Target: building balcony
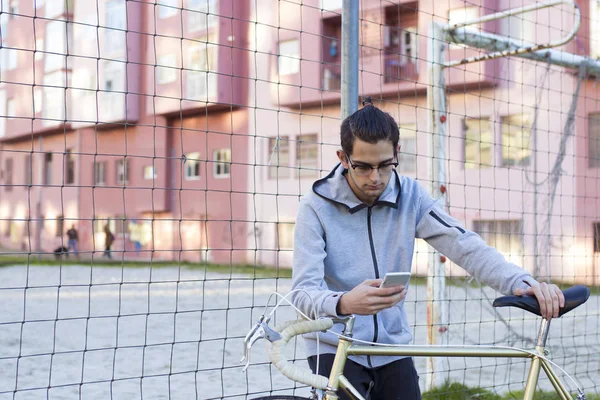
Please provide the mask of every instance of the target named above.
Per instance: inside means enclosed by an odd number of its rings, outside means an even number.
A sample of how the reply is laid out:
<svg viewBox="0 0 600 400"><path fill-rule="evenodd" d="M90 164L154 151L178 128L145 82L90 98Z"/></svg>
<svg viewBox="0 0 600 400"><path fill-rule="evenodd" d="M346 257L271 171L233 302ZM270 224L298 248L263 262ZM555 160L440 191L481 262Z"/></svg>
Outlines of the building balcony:
<svg viewBox="0 0 600 400"><path fill-rule="evenodd" d="M394 83L396 84L405 81L415 82L418 78L418 60L408 58L400 54L386 54L384 57L384 84Z"/></svg>

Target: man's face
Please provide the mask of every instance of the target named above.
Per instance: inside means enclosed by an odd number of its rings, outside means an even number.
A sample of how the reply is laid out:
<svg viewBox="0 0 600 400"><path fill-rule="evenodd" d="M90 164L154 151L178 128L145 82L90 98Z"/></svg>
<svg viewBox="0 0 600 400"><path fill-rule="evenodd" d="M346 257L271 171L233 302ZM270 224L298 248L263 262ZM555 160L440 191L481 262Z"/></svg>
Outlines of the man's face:
<svg viewBox="0 0 600 400"><path fill-rule="evenodd" d="M348 170L347 179L350 186L357 197L366 204L371 205L375 202L382 193L386 187L392 174L392 168L389 164L395 162L394 149L392 142L388 140L382 140L375 143L368 143L356 138L353 144L353 152L348 158L342 150L337 152L338 157L343 166ZM378 167L382 167L379 169L373 168L365 176L364 172L370 167Z"/></svg>

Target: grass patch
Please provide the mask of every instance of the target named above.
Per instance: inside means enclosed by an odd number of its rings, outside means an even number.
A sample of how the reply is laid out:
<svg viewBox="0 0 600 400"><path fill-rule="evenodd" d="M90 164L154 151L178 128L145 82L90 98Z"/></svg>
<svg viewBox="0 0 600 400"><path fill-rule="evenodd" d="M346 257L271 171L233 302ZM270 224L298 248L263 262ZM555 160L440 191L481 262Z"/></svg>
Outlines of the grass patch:
<svg viewBox="0 0 600 400"><path fill-rule="evenodd" d="M422 395L423 399L432 400L519 400L524 398L524 390L515 391L509 392L503 395L498 394L486 389L477 387L469 387L457 382L446 382L444 385L426 392ZM534 395L534 400L560 400L560 396L555 391L547 391L537 390ZM587 400L600 400L600 394L590 394L586 396ZM575 398L574 393L572 398Z"/></svg>
<svg viewBox="0 0 600 400"><path fill-rule="evenodd" d="M457 382L446 382L445 384L426 392L422 396L423 399L432 400L470 400L474 399L485 400L502 400L502 396L485 389L476 387L467 387L467 386Z"/></svg>
<svg viewBox="0 0 600 400"><path fill-rule="evenodd" d="M0 255L0 268L5 267L19 265L50 266L63 266L65 267L78 265L115 268L144 268L179 267L190 269L234 275L245 275L249 277L268 278L291 278L292 273L291 269L285 268L275 268L261 265L241 264L227 264L197 263L186 261L155 261L143 260L137 261L127 260L123 261L118 259L108 260L101 257L90 259L78 259L73 257L57 259L53 256L43 256L41 259L36 256L4 255Z"/></svg>

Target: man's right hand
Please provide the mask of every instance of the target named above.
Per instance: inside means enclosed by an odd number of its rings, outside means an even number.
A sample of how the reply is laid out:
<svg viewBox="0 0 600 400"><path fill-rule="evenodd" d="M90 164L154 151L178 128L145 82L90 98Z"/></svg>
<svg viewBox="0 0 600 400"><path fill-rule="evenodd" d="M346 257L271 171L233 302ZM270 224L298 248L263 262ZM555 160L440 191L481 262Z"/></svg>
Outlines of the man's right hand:
<svg viewBox="0 0 600 400"><path fill-rule="evenodd" d="M343 315L357 314L358 315L372 315L382 310L393 306L405 298L407 292L404 286L396 286L385 288L379 288L383 279L375 279L371 280L366 280L350 291L343 294L338 303L337 308L338 314Z"/></svg>

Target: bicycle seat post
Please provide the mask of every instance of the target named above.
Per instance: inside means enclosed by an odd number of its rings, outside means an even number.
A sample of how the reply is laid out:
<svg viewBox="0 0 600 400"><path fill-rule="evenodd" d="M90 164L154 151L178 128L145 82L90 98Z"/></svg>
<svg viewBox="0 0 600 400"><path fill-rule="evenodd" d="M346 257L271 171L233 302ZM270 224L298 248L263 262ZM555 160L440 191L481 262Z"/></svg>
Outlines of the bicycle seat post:
<svg viewBox="0 0 600 400"><path fill-rule="evenodd" d="M550 323L551 322L544 318L542 318L542 322L539 329L537 342L536 347L544 349L548 335Z"/></svg>

